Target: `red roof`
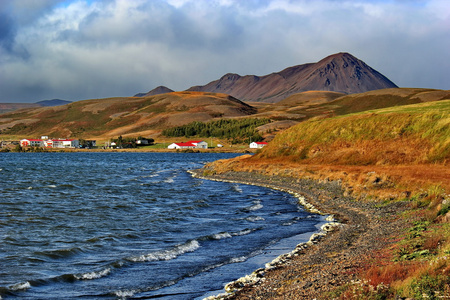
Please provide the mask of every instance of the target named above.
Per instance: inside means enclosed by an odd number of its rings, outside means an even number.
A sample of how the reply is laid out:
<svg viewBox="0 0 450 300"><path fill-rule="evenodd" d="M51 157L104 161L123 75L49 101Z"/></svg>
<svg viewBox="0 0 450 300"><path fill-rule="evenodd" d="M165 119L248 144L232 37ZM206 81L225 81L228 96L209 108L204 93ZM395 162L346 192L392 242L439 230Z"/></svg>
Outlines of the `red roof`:
<svg viewBox="0 0 450 300"><path fill-rule="evenodd" d="M269 143L265 142L254 142L257 144L265 144L265 145Z"/></svg>

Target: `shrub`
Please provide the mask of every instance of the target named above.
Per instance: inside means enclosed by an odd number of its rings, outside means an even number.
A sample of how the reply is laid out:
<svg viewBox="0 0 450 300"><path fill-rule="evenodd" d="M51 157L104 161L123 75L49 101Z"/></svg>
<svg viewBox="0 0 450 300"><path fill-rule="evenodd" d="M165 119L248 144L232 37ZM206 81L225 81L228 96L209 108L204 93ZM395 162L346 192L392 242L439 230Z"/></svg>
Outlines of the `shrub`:
<svg viewBox="0 0 450 300"><path fill-rule="evenodd" d="M413 296L417 299L428 299L432 300L441 298L439 297L440 291L444 291L445 287L450 284L450 280L448 276L443 276L439 275L435 276L430 276L429 274L425 274L419 278L414 280L413 281L410 288Z"/></svg>

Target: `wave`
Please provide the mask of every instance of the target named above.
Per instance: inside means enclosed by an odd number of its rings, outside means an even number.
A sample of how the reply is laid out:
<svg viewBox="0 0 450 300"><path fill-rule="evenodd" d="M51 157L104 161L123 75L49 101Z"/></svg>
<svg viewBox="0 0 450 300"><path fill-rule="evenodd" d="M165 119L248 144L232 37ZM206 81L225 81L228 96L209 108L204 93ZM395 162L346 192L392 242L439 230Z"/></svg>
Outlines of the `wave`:
<svg viewBox="0 0 450 300"><path fill-rule="evenodd" d="M9 286L9 290L14 291L25 290L30 288L31 286L30 282L26 281L26 282L19 283Z"/></svg>
<svg viewBox="0 0 450 300"><path fill-rule="evenodd" d="M237 263L246 261L249 258L246 256L243 256L239 257L234 257L229 260L229 263Z"/></svg>
<svg viewBox="0 0 450 300"><path fill-rule="evenodd" d="M174 183L174 180L175 176L170 176L172 177L169 177L162 181L165 183Z"/></svg>
<svg viewBox="0 0 450 300"><path fill-rule="evenodd" d="M106 268L106 269L96 272L95 271L77 275L74 275L75 279L80 280L89 280L96 279L107 276L108 275L111 273L111 268Z"/></svg>
<svg viewBox="0 0 450 300"><path fill-rule="evenodd" d="M246 229L236 232L222 232L210 235L200 238L198 239L201 240L218 240L235 237L236 236L243 236L251 233L259 229Z"/></svg>
<svg viewBox="0 0 450 300"><path fill-rule="evenodd" d="M244 219L247 219L245 220L252 222L263 221L266 219L260 216L251 216Z"/></svg>
<svg viewBox="0 0 450 300"><path fill-rule="evenodd" d="M156 261L171 260L177 258L178 256L188 252L193 252L201 246L197 240L193 240L184 244L178 245L171 249L159 251L143 255L128 258L126 259L133 262Z"/></svg>
<svg viewBox="0 0 450 300"><path fill-rule="evenodd" d="M73 247L75 248L69 248L53 250L43 251L38 251L34 253L34 255L39 256L43 256L55 259L65 258L83 252L82 248L77 247Z"/></svg>
<svg viewBox="0 0 450 300"><path fill-rule="evenodd" d="M214 234L212 237L212 238L218 240L227 238L231 238L233 236L230 233L226 232L222 233Z"/></svg>
<svg viewBox="0 0 450 300"><path fill-rule="evenodd" d="M234 184L236 185L232 185L231 188L233 191L240 193L244 192L243 191L239 186L240 185Z"/></svg>
<svg viewBox="0 0 450 300"><path fill-rule="evenodd" d="M248 207L241 209L245 212L255 211L263 208L264 207L261 203L260 201L256 201L255 204L249 207Z"/></svg>
<svg viewBox="0 0 450 300"><path fill-rule="evenodd" d="M140 292L137 290L121 290L114 292L114 295L120 299L126 299L126 298L134 296L135 293Z"/></svg>

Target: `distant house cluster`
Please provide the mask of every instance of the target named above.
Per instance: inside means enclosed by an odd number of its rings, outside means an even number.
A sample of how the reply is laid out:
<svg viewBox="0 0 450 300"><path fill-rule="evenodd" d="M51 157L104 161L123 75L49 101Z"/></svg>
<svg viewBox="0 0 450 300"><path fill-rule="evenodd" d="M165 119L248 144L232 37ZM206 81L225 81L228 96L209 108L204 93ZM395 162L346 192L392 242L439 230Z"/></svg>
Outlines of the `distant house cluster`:
<svg viewBox="0 0 450 300"><path fill-rule="evenodd" d="M208 146L207 142L201 141L187 141L189 142L173 143L168 146L168 149L207 149L208 147Z"/></svg>
<svg viewBox="0 0 450 300"><path fill-rule="evenodd" d="M267 142L254 142L250 143L249 147L254 149L258 149L262 148L268 144Z"/></svg>
<svg viewBox="0 0 450 300"><path fill-rule="evenodd" d="M79 148L79 140L73 139L48 139L50 138L44 136L39 139L24 139L20 140L20 146L25 147L36 147L57 148Z"/></svg>

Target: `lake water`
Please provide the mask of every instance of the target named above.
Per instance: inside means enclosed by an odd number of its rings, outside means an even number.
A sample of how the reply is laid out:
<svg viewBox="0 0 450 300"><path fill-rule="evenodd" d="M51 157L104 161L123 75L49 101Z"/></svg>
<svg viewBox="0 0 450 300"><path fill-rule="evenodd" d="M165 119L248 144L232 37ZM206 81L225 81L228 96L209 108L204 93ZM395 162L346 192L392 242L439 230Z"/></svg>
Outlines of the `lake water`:
<svg viewBox="0 0 450 300"><path fill-rule="evenodd" d="M191 177L187 170L201 168L206 162L237 156L236 154L160 153L0 153L0 298L5 299L16 298L39 299L150 299L196 299L222 292L225 284L260 268L280 254L291 251L298 243L306 241L323 221L323 217L305 212L295 197L290 194L262 187L205 180Z"/></svg>

